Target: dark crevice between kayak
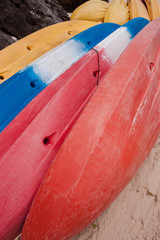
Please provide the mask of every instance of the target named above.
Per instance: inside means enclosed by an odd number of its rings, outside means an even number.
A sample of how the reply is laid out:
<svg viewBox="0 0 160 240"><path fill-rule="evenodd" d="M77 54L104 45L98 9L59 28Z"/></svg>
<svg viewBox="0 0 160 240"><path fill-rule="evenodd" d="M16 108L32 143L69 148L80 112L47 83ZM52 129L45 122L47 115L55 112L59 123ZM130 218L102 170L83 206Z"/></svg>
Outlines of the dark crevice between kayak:
<svg viewBox="0 0 160 240"><path fill-rule="evenodd" d="M148 12L148 10L147 5L145 1L146 0L142 0L142 1L145 6Z"/></svg>

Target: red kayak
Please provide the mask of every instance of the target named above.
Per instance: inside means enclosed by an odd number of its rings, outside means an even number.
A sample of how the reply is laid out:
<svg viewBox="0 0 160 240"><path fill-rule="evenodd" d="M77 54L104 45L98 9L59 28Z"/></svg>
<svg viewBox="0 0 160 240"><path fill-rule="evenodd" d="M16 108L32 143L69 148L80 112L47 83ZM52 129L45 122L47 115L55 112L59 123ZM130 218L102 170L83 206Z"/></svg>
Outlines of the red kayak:
<svg viewBox="0 0 160 240"><path fill-rule="evenodd" d="M1 107L0 118L0 167L1 171L0 180L0 239L6 240L15 238L20 232L35 194L41 182L68 132L74 123L79 114L96 89L98 84L131 41L134 36L149 22L145 19L141 18L136 18L121 27L115 24L102 24L95 32L95 27L76 36L76 42L70 40L54 49L31 64L1 85L0 93L1 99L0 103ZM93 41L86 41L88 39Z"/></svg>
<svg viewBox="0 0 160 240"><path fill-rule="evenodd" d="M0 165L1 169L0 182L0 239L6 240L15 238L20 232L34 196L41 182L68 132L74 123L79 114L97 87L99 81L104 77L115 61L115 59L109 58L106 53L106 49L110 48L115 49L115 42L111 43L107 37L103 42L103 47L96 46L94 50L91 50L71 67L48 86L29 103L12 121L0 134ZM117 42L124 37L123 31L117 34ZM117 59L127 44L125 43L120 50L116 52ZM101 71L98 70L101 65Z"/></svg>
<svg viewBox="0 0 160 240"><path fill-rule="evenodd" d="M138 168L146 158L158 137L160 130L160 18L148 24L133 40L112 68L92 97L85 109L81 114L59 151L35 197L23 229L21 240L60 240L69 239L81 231L101 214L124 188L135 174Z"/></svg>

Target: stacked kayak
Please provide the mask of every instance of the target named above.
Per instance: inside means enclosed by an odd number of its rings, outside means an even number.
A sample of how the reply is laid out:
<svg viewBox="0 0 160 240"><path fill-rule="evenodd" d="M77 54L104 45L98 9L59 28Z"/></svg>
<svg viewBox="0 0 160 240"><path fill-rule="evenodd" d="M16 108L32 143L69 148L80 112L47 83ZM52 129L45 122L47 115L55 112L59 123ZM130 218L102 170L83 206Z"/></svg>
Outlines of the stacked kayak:
<svg viewBox="0 0 160 240"><path fill-rule="evenodd" d="M144 0L144 1L147 6L147 7L150 17L151 20L155 19L159 17L160 17L160 1L158 0L150 0L152 1L148 0Z"/></svg>
<svg viewBox="0 0 160 240"><path fill-rule="evenodd" d="M5 128L24 107L38 94L46 87L64 72L73 64L78 60L90 50L98 43L110 34L120 27L120 25L110 23L97 25L79 34L52 50L42 56L21 70L6 81L0 85L0 97L2 100L0 103L0 109L2 109L0 116L0 132ZM128 31L128 40L130 34Z"/></svg>
<svg viewBox="0 0 160 240"><path fill-rule="evenodd" d="M4 82L4 81L35 60L39 57L60 44L74 36L79 33L97 24L96 22L86 21L80 21L76 20L74 21L68 21L52 25L42 29L20 40L6 48L0 51L0 83Z"/></svg>
<svg viewBox="0 0 160 240"><path fill-rule="evenodd" d="M128 0L127 3L128 1L128 6L130 14L130 19L132 19L140 16L145 18L149 20L150 20L149 14L145 5L141 0Z"/></svg>
<svg viewBox="0 0 160 240"><path fill-rule="evenodd" d="M88 20L98 22L98 21L105 22L109 22L116 23L121 25L134 18L138 17L142 17L147 19L151 21L159 17L160 17L160 1L158 0L115 0L109 1L110 3L100 0L88 0L77 8L75 9L71 15L71 20Z"/></svg>
<svg viewBox="0 0 160 240"><path fill-rule="evenodd" d="M73 125L79 114L91 97L108 71L131 41L134 36L149 22L145 19L139 18L131 21L121 27L116 24L103 24L95 26L83 32L47 53L0 85L0 95L2 100L0 103L1 112L0 117L1 142L0 147L0 165L2 173L0 177L0 189L1 193L0 200L1 204L0 209L1 216L0 221L0 239L13 239L20 231L24 222L25 218L35 194L46 172L67 134ZM7 142L7 144L2 143Z"/></svg>
<svg viewBox="0 0 160 240"><path fill-rule="evenodd" d="M114 65L110 71L105 77L76 122L55 158L47 174L36 195L25 223L22 233L21 240L39 240L50 239L54 240L69 239L78 233L94 220L117 196L131 179L152 148L160 132L160 17L148 24L133 40Z"/></svg>

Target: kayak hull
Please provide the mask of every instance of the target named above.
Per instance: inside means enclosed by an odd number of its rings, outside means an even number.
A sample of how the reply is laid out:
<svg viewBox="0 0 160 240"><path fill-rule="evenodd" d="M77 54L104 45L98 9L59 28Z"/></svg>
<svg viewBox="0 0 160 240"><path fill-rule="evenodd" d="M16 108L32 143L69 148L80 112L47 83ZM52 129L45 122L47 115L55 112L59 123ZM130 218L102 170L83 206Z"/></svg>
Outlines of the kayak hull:
<svg viewBox="0 0 160 240"><path fill-rule="evenodd" d="M103 40L95 47L72 66L65 72L43 89L4 129L0 135L0 165L2 173L0 177L0 193L1 191L0 199L1 203L0 210L1 214L0 223L0 236L3 240L15 238L21 228L34 196L47 170L65 138L81 111L89 100L101 80L127 46L131 40L131 36L126 28L122 28ZM46 68L39 68L42 80L46 78L48 80L52 79L52 73L56 74L50 67L46 74ZM29 88L34 91L35 86L30 85ZM138 25L136 32L140 30ZM18 91L23 91L20 87ZM133 36L137 33L133 32ZM133 27L132 31L136 30ZM54 58L49 60L54 61ZM5 83L2 83L2 88ZM7 142L7 144L2 143Z"/></svg>
<svg viewBox="0 0 160 240"><path fill-rule="evenodd" d="M52 25L44 28L36 32L31 34L24 38L18 41L6 48L0 51L0 57L1 61L0 68L0 74L1 78L0 80L0 84L2 83L19 71L42 55L54 48L65 41L71 38L80 32L85 30L99 23L88 21L80 21L76 20L74 21L68 21Z"/></svg>
<svg viewBox="0 0 160 240"><path fill-rule="evenodd" d="M132 19L138 17L143 17L149 20L150 20L150 18L146 7L142 1L143 0L127 0L127 2L129 9L130 19Z"/></svg>
<svg viewBox="0 0 160 240"><path fill-rule="evenodd" d="M159 17L160 17L160 4L159 0L150 0L152 1L147 0L143 0L143 3L144 1L146 5L149 13L150 19L153 20Z"/></svg>
<svg viewBox="0 0 160 240"><path fill-rule="evenodd" d="M126 44L126 41L130 42L133 37L147 24L148 24L148 20L142 18L138 18L130 21L121 27L117 24L111 23L100 24L88 29L84 31L62 44L45 54L23 69L14 75L6 81L0 85L0 110L1 108L0 117L0 132L19 114L24 107L46 87L63 73L89 51L108 36L113 33L116 39L118 34L120 34L122 40L122 33L124 33L124 42L122 45Z"/></svg>
<svg viewBox="0 0 160 240"><path fill-rule="evenodd" d="M156 19L147 26L137 35L112 68L92 97L90 101L76 122L58 153L37 193L32 205L24 226L21 239L26 240L34 239L37 240L50 239L54 240L69 239L78 233L98 217L101 212L114 200L132 178L150 151L158 137L160 130L160 19Z"/></svg>
<svg viewBox="0 0 160 240"><path fill-rule="evenodd" d="M23 108L46 87L57 78L62 74L90 50L113 32L120 27L119 25L110 23L105 24L100 24L88 29L84 31L43 55L32 63L14 75L6 81L0 84L0 110L1 108L0 117L0 132L20 113Z"/></svg>
<svg viewBox="0 0 160 240"><path fill-rule="evenodd" d="M59 149L68 132L74 123L79 114L97 87L99 80L106 74L113 64L112 59L107 58L103 49L99 50L99 57L98 57L96 48L92 50L85 56L76 63L68 70L42 91L31 103L27 105L17 117L2 131L0 141L0 164L2 171L0 178L0 191L4 194L1 194L0 199L1 204L0 207L1 216L0 221L0 238L5 239L11 239L19 233L34 196L48 168L52 162L55 155ZM101 66L101 72L99 72L98 62ZM2 143L7 140L7 145ZM12 214L10 214L10 209L12 209Z"/></svg>

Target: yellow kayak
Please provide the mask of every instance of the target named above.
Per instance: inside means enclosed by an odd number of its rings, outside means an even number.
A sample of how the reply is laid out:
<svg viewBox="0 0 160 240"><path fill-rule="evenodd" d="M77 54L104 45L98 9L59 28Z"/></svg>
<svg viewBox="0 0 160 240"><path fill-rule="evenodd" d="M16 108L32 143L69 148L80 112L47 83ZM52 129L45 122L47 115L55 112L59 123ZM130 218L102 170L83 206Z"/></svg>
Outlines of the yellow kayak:
<svg viewBox="0 0 160 240"><path fill-rule="evenodd" d="M104 1L98 0L90 0L84 3L74 10L71 16L71 20L85 20L94 21L98 22L99 21L103 22L104 20L105 13L109 5L110 4Z"/></svg>
<svg viewBox="0 0 160 240"><path fill-rule="evenodd" d="M129 21L129 16L128 7L125 1L123 0L113 0L109 5L108 9L106 11L104 19L104 24L105 22L109 22L116 23L122 25Z"/></svg>
<svg viewBox="0 0 160 240"><path fill-rule="evenodd" d="M68 21L56 24L49 26L29 35L4 49L0 51L0 84L6 80L14 74L39 57L60 44L69 39L80 32L85 30L99 23L96 22L77 20L72 21Z"/></svg>
<svg viewBox="0 0 160 240"><path fill-rule="evenodd" d="M149 14L151 20L155 20L153 19L160 17L160 1L158 0L145 0L145 2L147 6Z"/></svg>
<svg viewBox="0 0 160 240"><path fill-rule="evenodd" d="M147 11L147 9L144 4L141 0L129 0L127 1L128 3L130 16L130 20L131 19L138 17L142 17L148 19L150 22L150 18L149 15Z"/></svg>

